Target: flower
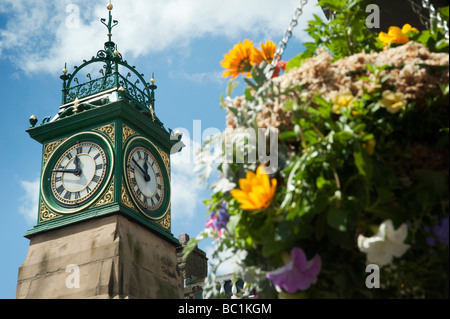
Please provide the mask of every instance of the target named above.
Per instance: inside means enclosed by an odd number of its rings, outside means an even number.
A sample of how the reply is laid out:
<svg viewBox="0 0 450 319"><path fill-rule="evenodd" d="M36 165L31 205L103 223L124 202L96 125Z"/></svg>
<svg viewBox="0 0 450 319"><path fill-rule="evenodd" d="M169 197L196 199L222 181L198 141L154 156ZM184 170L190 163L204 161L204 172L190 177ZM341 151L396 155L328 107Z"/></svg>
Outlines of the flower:
<svg viewBox="0 0 450 319"><path fill-rule="evenodd" d="M406 106L407 101L404 97L403 93L399 92L395 93L389 90L386 90L382 92L382 99L378 101L378 104L382 107L386 108L387 111L393 114L396 113L402 109Z"/></svg>
<svg viewBox="0 0 450 319"><path fill-rule="evenodd" d="M274 78L279 76L281 71L285 71L286 70L287 62L283 61L278 61L276 66L275 69L274 74L273 72L272 78Z"/></svg>
<svg viewBox="0 0 450 319"><path fill-rule="evenodd" d="M338 93L333 97L332 102L333 102L332 111L337 114L340 114L342 108L351 108L355 99L355 98L352 93L348 90L347 90L342 93Z"/></svg>
<svg viewBox="0 0 450 319"><path fill-rule="evenodd" d="M218 211L213 211L208 219L205 224L205 228L210 228L221 237L223 234L222 230L227 230L227 225L230 216L226 209L226 203L222 198L220 205L220 207Z"/></svg>
<svg viewBox="0 0 450 319"><path fill-rule="evenodd" d="M370 139L370 140L363 144L362 146L366 151L369 155L373 155L374 153L375 148L376 144L376 140L374 139Z"/></svg>
<svg viewBox="0 0 450 319"><path fill-rule="evenodd" d="M262 43L260 44L261 50L254 48L253 49L250 59L252 65L259 65L263 60L267 63L271 63L275 54L276 49L276 45L272 41L268 40L265 44Z"/></svg>
<svg viewBox="0 0 450 319"><path fill-rule="evenodd" d="M244 43L240 42L233 47L229 52L229 53L224 55L224 59L221 63L221 66L228 70L226 70L224 72L222 77L232 76L232 80L236 78L239 74L244 73L248 73L247 76L249 77L251 76L249 72L252 67L250 60L251 55L253 51L253 42L246 39Z"/></svg>
<svg viewBox="0 0 450 319"><path fill-rule="evenodd" d="M270 182L267 174L263 166L259 166L256 171L256 174L251 171L248 171L245 179L240 179L239 182L240 189L234 189L230 191L231 195L240 203L243 210L253 210L267 208L271 202L271 200L274 195L277 183L276 179L274 177Z"/></svg>
<svg viewBox="0 0 450 319"><path fill-rule="evenodd" d="M266 277L272 281L277 290L283 290L289 293L294 293L299 290L306 290L317 281L317 277L321 270L321 260L320 256L316 254L310 261L308 261L304 252L301 248L296 247L291 250L290 261L283 266L267 274Z"/></svg>
<svg viewBox="0 0 450 319"><path fill-rule="evenodd" d="M426 241L428 245L433 246L436 244L435 237L438 239L439 243L449 245L449 217L447 216L441 219L441 223L439 225L435 225L432 229L434 236L430 236L426 238ZM427 232L430 229L426 229Z"/></svg>
<svg viewBox="0 0 450 319"><path fill-rule="evenodd" d="M407 24L405 24L401 30L398 26L393 26L389 27L388 32L389 33L381 32L379 33L378 38L382 41L384 46L387 46L392 43L397 44L404 44L409 41L409 36L405 34L412 32L419 32L418 29L411 27L411 25Z"/></svg>
<svg viewBox="0 0 450 319"><path fill-rule="evenodd" d="M392 262L394 256L396 257L400 257L407 251L410 246L403 243L407 236L407 224L402 224L396 231L391 220L386 220L380 225L377 233L371 237L366 237L362 235L358 235L357 242L359 250L367 254L367 264L376 264L380 267L388 264Z"/></svg>

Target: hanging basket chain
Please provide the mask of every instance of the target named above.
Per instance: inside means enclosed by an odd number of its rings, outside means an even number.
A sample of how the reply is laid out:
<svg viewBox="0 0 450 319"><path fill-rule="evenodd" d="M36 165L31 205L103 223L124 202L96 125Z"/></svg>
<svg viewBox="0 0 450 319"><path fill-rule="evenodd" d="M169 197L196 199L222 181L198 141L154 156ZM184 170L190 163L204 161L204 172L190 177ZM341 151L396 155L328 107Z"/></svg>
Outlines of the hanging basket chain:
<svg viewBox="0 0 450 319"><path fill-rule="evenodd" d="M298 20L301 15L302 15L303 11L303 7L307 4L307 0L300 0L300 4L299 5L296 9L294 15L294 16L291 20L290 25L286 31L283 38L280 42L274 56L272 61L272 65L275 67L277 65L278 61L282 56L289 40L292 36L292 32L294 28L298 25Z"/></svg>
<svg viewBox="0 0 450 319"><path fill-rule="evenodd" d="M448 22L442 18L440 14L429 1L430 0L422 0L422 6L430 11L430 24L432 20L437 20L437 26L438 28L442 28L444 31L444 36L448 41L449 37L449 33Z"/></svg>
<svg viewBox="0 0 450 319"><path fill-rule="evenodd" d="M421 0L421 6L413 0L408 0L414 13L417 14L422 24L427 28L431 28L431 21L436 20L437 22L437 27L444 30L444 36L448 41L449 37L449 33L448 22L444 20L440 14L430 2L429 0ZM426 18L422 13L422 8L429 11L429 19Z"/></svg>

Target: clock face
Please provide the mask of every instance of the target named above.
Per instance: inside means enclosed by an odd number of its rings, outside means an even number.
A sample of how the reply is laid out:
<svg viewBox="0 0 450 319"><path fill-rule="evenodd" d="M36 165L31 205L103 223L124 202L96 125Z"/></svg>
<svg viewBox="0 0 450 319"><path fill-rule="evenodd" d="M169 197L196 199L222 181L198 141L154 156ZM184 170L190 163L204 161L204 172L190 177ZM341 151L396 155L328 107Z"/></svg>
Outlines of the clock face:
<svg viewBox="0 0 450 319"><path fill-rule="evenodd" d="M107 170L108 162L106 154L104 150L98 143L89 141L78 142L68 148L59 158L50 173L51 194L58 203L65 206L78 206L91 199L93 195L97 193L105 178Z"/></svg>
<svg viewBox="0 0 450 319"><path fill-rule="evenodd" d="M137 205L145 212L153 212L159 208L162 204L164 199L164 180L162 174L161 168L149 149L142 146L136 146L131 149L126 158L126 177L131 195Z"/></svg>

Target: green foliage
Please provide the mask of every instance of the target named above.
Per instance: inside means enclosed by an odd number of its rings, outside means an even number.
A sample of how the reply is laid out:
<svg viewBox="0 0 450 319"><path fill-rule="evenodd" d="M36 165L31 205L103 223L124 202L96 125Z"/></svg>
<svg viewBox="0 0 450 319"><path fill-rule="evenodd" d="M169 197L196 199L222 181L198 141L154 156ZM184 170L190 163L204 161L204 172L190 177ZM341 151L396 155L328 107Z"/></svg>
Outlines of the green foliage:
<svg viewBox="0 0 450 319"><path fill-rule="evenodd" d="M221 163L218 168L222 178L216 183L224 187L216 188L206 205L217 208L221 201L225 201L230 218L222 237L208 229L191 242L186 252L204 238L214 238L217 244L215 258L224 252L240 257L236 276L252 284L259 296L270 298L276 296L274 288L264 275L285 264L285 258L293 247L302 247L309 259L318 252L322 260L322 269L317 282L300 297L319 298L415 298L420 297L439 298L448 297L449 244L429 245L432 228L443 218L449 216L448 158L449 138L448 83L441 83L441 93L428 96L422 105L409 101L403 111L392 114L379 104L384 90L390 90L388 70L402 67L368 64L360 73L370 73L357 79L375 83L375 89L358 97L351 107L343 107L338 115L333 109L333 102L318 95L311 99L306 97L308 87L299 85L283 91L266 77L269 65L255 66L252 71L253 80L245 79L248 86L239 107L232 105L231 90L222 103L235 117L238 127L256 128L256 116L266 104L282 100L285 110L292 113L292 128L279 128L279 171L272 176L278 180L277 190L269 208L257 210L242 210L238 201L230 195L229 189L239 188L239 180L250 170L254 172L258 163ZM365 3L361 1L323 0L318 3L337 13L336 18L327 25L316 16L309 22L307 30L315 42L306 44L306 50L290 61L287 69L298 66L316 53L317 47L325 47L338 59L363 51L379 51L383 49L376 36L365 28ZM406 242L410 247L405 254L382 269L381 276L382 289L368 289L365 285L367 256L358 249L357 242L358 235L369 237L376 233L380 224L387 219L391 219L396 229L404 224L409 228ZM436 27L411 36L411 40L423 43L433 52L449 50L443 43L443 32ZM421 66L428 72L437 72L449 66ZM208 297L217 296L217 288L207 285ZM448 8L440 11L442 15L448 17ZM231 136L224 132L221 138L226 139ZM210 145L205 145L203 151L208 151Z"/></svg>

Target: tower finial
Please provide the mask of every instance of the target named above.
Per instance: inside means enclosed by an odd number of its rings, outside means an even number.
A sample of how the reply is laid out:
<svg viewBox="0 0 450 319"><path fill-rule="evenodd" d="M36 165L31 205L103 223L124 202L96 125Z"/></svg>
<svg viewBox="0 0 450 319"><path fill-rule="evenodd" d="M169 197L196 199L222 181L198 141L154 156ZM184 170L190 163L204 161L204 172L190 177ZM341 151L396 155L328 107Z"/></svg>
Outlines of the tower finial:
<svg viewBox="0 0 450 319"><path fill-rule="evenodd" d="M107 28L108 30L108 41L111 42L112 33L112 29L118 24L118 21L112 19L112 14L111 12L113 8L113 6L111 2L111 0L109 0L109 4L108 2L107 8L109 12L109 18L108 23L106 23L106 19L102 18L101 21Z"/></svg>

